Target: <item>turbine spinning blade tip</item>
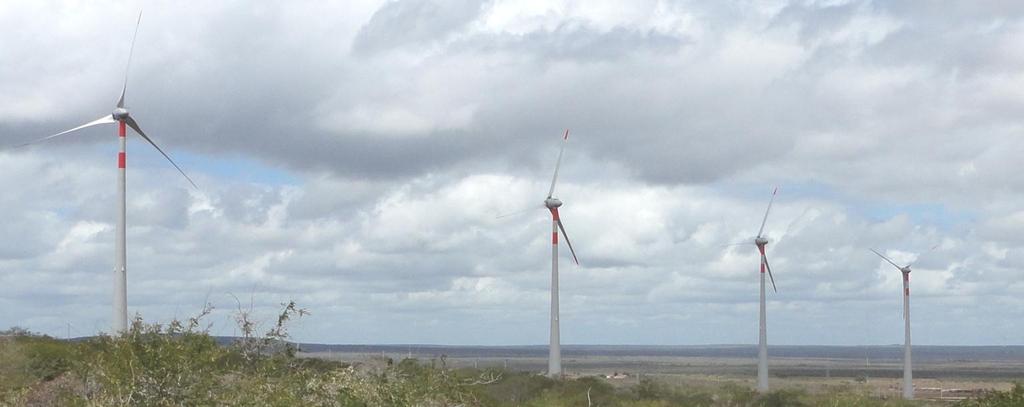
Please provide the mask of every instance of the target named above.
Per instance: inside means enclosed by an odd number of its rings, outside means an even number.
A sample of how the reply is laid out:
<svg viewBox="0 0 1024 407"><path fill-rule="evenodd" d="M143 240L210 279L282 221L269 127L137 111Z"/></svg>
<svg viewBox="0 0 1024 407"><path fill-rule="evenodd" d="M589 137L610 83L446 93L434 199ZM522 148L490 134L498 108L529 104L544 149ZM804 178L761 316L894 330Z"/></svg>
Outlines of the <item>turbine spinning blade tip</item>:
<svg viewBox="0 0 1024 407"><path fill-rule="evenodd" d="M521 214L538 209L543 209L544 207L542 204L537 206L532 206L512 212L500 214L495 217L495 219L501 219Z"/></svg>
<svg viewBox="0 0 1024 407"><path fill-rule="evenodd" d="M128 59L126 65L125 76L123 84L122 92L118 100L117 105L118 108L124 108L125 102L126 89L127 85L131 61L132 59L134 44L136 40L139 27L141 23L142 10L140 9L136 25L130 45L129 54Z"/></svg>
<svg viewBox="0 0 1024 407"><path fill-rule="evenodd" d="M125 123L150 144L167 159L182 176L184 176L193 187L198 190L199 188L196 184L157 144L143 132L135 120L130 116L125 119Z"/></svg>
<svg viewBox="0 0 1024 407"><path fill-rule="evenodd" d="M560 167L560 163L564 153L565 145L567 142L568 130L566 130L559 152L556 162L556 164L553 175L547 198L552 198L556 183Z"/></svg>
<svg viewBox="0 0 1024 407"><path fill-rule="evenodd" d="M19 148L42 142L50 139L76 131L82 129L100 124L113 123L115 122L111 115L105 115L105 116L90 122L64 131L48 136L38 139L14 146L13 148Z"/></svg>
<svg viewBox="0 0 1024 407"><path fill-rule="evenodd" d="M558 226L562 234L565 241L569 248L575 264L578 266L579 262L573 247L569 238L568 237L561 219L557 220Z"/></svg>
<svg viewBox="0 0 1024 407"><path fill-rule="evenodd" d="M914 262L908 264L907 267L910 267L917 263L917 261L918 261L927 254L929 254L933 252L943 244L941 243L938 244L934 245L927 251L919 255L917 259L916 258Z"/></svg>
<svg viewBox="0 0 1024 407"><path fill-rule="evenodd" d="M762 260L768 273L772 286L774 292L777 293L777 289L776 286L770 266L765 255L762 255Z"/></svg>
<svg viewBox="0 0 1024 407"><path fill-rule="evenodd" d="M902 267L895 263L894 261L872 248L870 250L883 259L898 269L902 270Z"/></svg>
<svg viewBox="0 0 1024 407"><path fill-rule="evenodd" d="M764 228L765 228L766 222L771 209L775 198L777 193L778 187L775 187L772 193L769 204L767 208L761 225L758 232L757 237L762 237Z"/></svg>

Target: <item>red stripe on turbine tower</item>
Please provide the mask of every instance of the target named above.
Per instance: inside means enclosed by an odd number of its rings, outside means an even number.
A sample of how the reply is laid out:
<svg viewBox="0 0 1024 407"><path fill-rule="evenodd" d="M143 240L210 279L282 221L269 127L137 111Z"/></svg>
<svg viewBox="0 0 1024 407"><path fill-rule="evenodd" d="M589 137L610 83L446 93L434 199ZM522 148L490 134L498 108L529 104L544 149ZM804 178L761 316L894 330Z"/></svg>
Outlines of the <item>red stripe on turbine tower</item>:
<svg viewBox="0 0 1024 407"><path fill-rule="evenodd" d="M553 232L552 235L552 243L553 245L557 245L558 241L557 235L558 236L557 232Z"/></svg>
<svg viewBox="0 0 1024 407"><path fill-rule="evenodd" d="M765 272L765 265L763 259L765 255L765 247L760 245L757 246L762 257L762 260L760 266L760 273L764 274Z"/></svg>
<svg viewBox="0 0 1024 407"><path fill-rule="evenodd" d="M118 168L122 169L126 168L126 156L125 152L119 152L118 155Z"/></svg>
<svg viewBox="0 0 1024 407"><path fill-rule="evenodd" d="M126 137L126 124L124 120L120 120L119 122L118 120L118 136L122 138Z"/></svg>

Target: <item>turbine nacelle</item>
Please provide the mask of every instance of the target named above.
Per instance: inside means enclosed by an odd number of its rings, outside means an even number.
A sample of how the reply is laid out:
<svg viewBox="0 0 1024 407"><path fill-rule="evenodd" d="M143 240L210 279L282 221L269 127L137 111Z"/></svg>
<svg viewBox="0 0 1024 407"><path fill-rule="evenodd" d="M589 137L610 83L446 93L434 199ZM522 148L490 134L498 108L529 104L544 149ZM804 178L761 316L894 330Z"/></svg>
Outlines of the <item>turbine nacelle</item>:
<svg viewBox="0 0 1024 407"><path fill-rule="evenodd" d="M552 198L548 197L550 198L545 199L544 204L548 209L554 209L560 207L563 203L559 199L555 198Z"/></svg>
<svg viewBox="0 0 1024 407"><path fill-rule="evenodd" d="M129 116L128 110L122 107L118 107L113 110L112 114L112 118L117 121L126 120Z"/></svg>
<svg viewBox="0 0 1024 407"><path fill-rule="evenodd" d="M762 236L754 237L754 241L755 245L759 246L763 246L769 243L769 242L768 238Z"/></svg>

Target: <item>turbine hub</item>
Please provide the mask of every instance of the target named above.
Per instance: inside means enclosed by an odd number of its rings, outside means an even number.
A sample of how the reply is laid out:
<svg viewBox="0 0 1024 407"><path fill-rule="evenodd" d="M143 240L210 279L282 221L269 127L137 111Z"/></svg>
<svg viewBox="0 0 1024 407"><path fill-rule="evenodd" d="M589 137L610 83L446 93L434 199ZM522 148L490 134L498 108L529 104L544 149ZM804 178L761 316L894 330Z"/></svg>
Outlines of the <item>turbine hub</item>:
<svg viewBox="0 0 1024 407"><path fill-rule="evenodd" d="M769 242L768 239L762 236L761 236L754 238L754 243L759 246L761 246L765 245Z"/></svg>
<svg viewBox="0 0 1024 407"><path fill-rule="evenodd" d="M558 207L562 206L562 202L559 199L555 198L547 198L544 202L545 206L550 209L558 208Z"/></svg>
<svg viewBox="0 0 1024 407"><path fill-rule="evenodd" d="M118 121L123 120L129 117L129 113L127 109L119 107L115 108L112 114L113 119Z"/></svg>
<svg viewBox="0 0 1024 407"><path fill-rule="evenodd" d="M900 269L904 274L909 274L911 271L910 267L908 266L907 266Z"/></svg>

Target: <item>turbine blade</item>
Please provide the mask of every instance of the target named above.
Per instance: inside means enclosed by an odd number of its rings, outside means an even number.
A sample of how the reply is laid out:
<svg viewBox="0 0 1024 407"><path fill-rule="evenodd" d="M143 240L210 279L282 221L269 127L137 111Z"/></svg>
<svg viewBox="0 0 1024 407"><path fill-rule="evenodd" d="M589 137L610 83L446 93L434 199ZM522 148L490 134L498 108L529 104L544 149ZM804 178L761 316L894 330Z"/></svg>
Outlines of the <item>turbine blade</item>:
<svg viewBox="0 0 1024 407"><path fill-rule="evenodd" d="M791 232L794 227L795 226L804 219L807 214L811 211L812 207L806 207L801 213L798 217L793 219L786 228L784 233L776 239L775 246L777 249L781 243L786 239Z"/></svg>
<svg viewBox="0 0 1024 407"><path fill-rule="evenodd" d="M770 201L765 214L757 236L757 237L761 237L771 208L775 197L777 193L777 186L773 191Z"/></svg>
<svg viewBox="0 0 1024 407"><path fill-rule="evenodd" d="M569 248L573 258L574 262L579 266L579 262L573 247L569 238L568 237L561 219L558 219L558 226L561 231L562 235L566 242Z"/></svg>
<svg viewBox="0 0 1024 407"><path fill-rule="evenodd" d="M777 289L774 280L771 269L768 263L766 256L762 254L762 261L766 268L772 285L773 291L777 293Z"/></svg>
<svg viewBox="0 0 1024 407"><path fill-rule="evenodd" d="M126 66L125 77L121 94L118 100L117 105L118 108L124 108L125 97L129 71L131 61L134 47L135 40L137 36L138 29L141 22L142 12L140 9L140 11L135 29L132 39L129 52L128 61Z"/></svg>
<svg viewBox="0 0 1024 407"><path fill-rule="evenodd" d="M934 251L939 247L941 246L941 243L940 243L933 246L927 251L919 255L915 262L908 264L907 267L910 267L922 258L924 255L929 254Z"/></svg>
<svg viewBox="0 0 1024 407"><path fill-rule="evenodd" d="M902 267L897 264L889 258L883 255L874 249L872 247L871 251L877 255L891 264L899 270L902 270Z"/></svg>
<svg viewBox="0 0 1024 407"><path fill-rule="evenodd" d="M149 143L169 161L189 182L194 188L199 189L192 179L170 158L166 153L143 132L135 120L130 116L125 119L126 124L130 127L144 139Z"/></svg>
<svg viewBox="0 0 1024 407"><path fill-rule="evenodd" d="M533 205L524 209L523 209L508 213L501 214L496 216L495 219L501 219L521 214L538 209L542 209L545 207L542 205Z"/></svg>
<svg viewBox="0 0 1024 407"><path fill-rule="evenodd" d="M106 115L93 121L65 131L48 136L15 146L15 148L18 148L38 143L72 132L85 128L101 124L114 123L115 121L111 115Z"/></svg>
<svg viewBox="0 0 1024 407"><path fill-rule="evenodd" d="M563 138L563 142L560 149L556 163L554 173L547 198L551 198L553 195L559 170L560 164L564 151L564 149L568 139L569 131L570 130L566 129Z"/></svg>

